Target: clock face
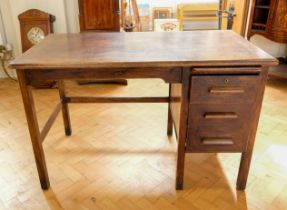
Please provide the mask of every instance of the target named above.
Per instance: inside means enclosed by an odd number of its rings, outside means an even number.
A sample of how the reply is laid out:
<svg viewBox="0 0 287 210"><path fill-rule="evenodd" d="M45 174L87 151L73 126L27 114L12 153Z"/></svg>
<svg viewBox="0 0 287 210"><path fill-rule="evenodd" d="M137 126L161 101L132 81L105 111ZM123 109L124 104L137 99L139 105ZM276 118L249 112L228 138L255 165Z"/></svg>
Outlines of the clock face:
<svg viewBox="0 0 287 210"><path fill-rule="evenodd" d="M43 38L44 40L45 35L43 30L41 28L37 27L33 27L28 31L27 35L28 39L33 45L38 44Z"/></svg>

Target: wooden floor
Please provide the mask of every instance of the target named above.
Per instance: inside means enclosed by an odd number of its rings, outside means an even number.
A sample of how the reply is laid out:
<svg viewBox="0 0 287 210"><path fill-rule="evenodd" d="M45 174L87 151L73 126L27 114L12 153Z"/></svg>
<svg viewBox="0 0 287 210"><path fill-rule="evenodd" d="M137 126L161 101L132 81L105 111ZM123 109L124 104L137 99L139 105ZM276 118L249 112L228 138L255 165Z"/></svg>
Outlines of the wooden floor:
<svg viewBox="0 0 287 210"><path fill-rule="evenodd" d="M185 169L184 191L175 191L176 141L174 137L170 138L166 136L167 104L90 104L70 105L71 117L73 128L73 136L65 137L61 117L59 116L44 144L45 151L51 183L51 188L47 191L42 191L39 183L18 85L6 79L1 79L0 85L0 209L24 209L31 210L53 209L84 210L89 209L130 210L150 210L161 209L165 210L218 209L287 209L287 81L271 80L268 85L265 97L248 185L245 193L236 191L235 185L239 162L239 154L188 154ZM92 95L142 95L146 96L167 95L168 86L160 80L130 80L128 86L104 85L91 85L83 87L78 87L72 82L68 82L68 92L79 95L87 94ZM36 90L34 93L41 126L58 100L57 90Z"/></svg>

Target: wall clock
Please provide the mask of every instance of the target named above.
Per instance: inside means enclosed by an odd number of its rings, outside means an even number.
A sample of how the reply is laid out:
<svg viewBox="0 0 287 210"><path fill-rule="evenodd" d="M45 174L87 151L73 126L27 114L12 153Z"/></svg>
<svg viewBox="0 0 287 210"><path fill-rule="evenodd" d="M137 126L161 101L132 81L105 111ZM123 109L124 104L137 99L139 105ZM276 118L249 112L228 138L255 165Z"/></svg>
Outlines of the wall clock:
<svg viewBox="0 0 287 210"><path fill-rule="evenodd" d="M45 35L44 31L41 28L37 27L33 27L28 31L27 35L28 39L30 42L30 43L34 45L39 43L43 38L44 40Z"/></svg>
<svg viewBox="0 0 287 210"><path fill-rule="evenodd" d="M39 43L44 37L50 33L53 33L53 23L55 20L55 16L49 14L45 12L36 9L33 9L26 11L19 15L18 18L20 22L21 38L22 48L22 52L26 51L34 45Z"/></svg>
<svg viewBox="0 0 287 210"><path fill-rule="evenodd" d="M18 18L20 22L21 37L22 51L23 53L29 49L43 40L49 33L53 33L53 23L55 20L55 16L49 14L45 12L35 9L31 9L29 10L24 12L19 15ZM55 81L46 81L46 82L39 84L32 85L35 87L38 88L52 88L55 83Z"/></svg>

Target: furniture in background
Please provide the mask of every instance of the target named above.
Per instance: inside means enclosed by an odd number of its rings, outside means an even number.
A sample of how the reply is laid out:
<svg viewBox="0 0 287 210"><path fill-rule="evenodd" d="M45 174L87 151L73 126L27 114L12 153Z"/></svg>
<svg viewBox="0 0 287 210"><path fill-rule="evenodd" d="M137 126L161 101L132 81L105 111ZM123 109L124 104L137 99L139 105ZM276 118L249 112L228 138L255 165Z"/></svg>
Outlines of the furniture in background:
<svg viewBox="0 0 287 210"><path fill-rule="evenodd" d="M249 28L248 33L248 38L256 34L261 35L271 40L276 42L287 43L287 0L254 0L252 3L251 11Z"/></svg>
<svg viewBox="0 0 287 210"><path fill-rule="evenodd" d="M140 23L140 30L138 31L150 31L150 4L148 3L141 3L137 4L137 6L139 15Z"/></svg>
<svg viewBox="0 0 287 210"><path fill-rule="evenodd" d="M277 60L231 31L211 31L200 31L164 33L96 33L62 34L49 36L36 48L32 48L28 53L12 61L11 66L16 69L18 77L37 166L42 189L48 189L50 185L43 148L43 143L58 114L62 109L65 131L66 135L72 135L72 130L68 107L68 103L168 103L168 113L167 134L172 135L174 125L178 144L176 180L176 189L183 189L183 182L185 155L189 153L224 152L241 153L241 160L237 182L237 189L245 190L256 133L267 75L268 67L277 64ZM67 95L65 91L64 80L85 79L111 79L125 78L144 79L160 78L170 85L169 97L88 97ZM31 88L33 84L46 79L58 80L60 99L58 104L41 131L39 129ZM98 45L102 47L93 47Z"/></svg>
<svg viewBox="0 0 287 210"><path fill-rule="evenodd" d="M140 18L138 5L136 0L121 0L121 24L124 31L129 32L134 32L141 31L141 23Z"/></svg>
<svg viewBox="0 0 287 210"><path fill-rule="evenodd" d="M172 17L172 8L170 7L154 7L152 10L152 17L153 31L155 31L155 21L158 19L171 19Z"/></svg>
<svg viewBox="0 0 287 210"><path fill-rule="evenodd" d="M79 10L79 15L80 29L81 33L93 31L106 32L120 32L120 17L119 0L78 0ZM113 84L127 85L127 80L123 79L112 80L109 79L105 80L92 80L88 81L88 80L84 81L84 80L78 81L78 84L83 85L90 84L94 83Z"/></svg>
<svg viewBox="0 0 287 210"><path fill-rule="evenodd" d="M120 20L119 18L120 14L119 5L119 1L117 0L78 0L79 9L79 13L80 31L90 31L88 30L95 31L120 31Z"/></svg>
<svg viewBox="0 0 287 210"><path fill-rule="evenodd" d="M273 41L281 43L287 43L287 0L254 0L252 3L249 28L247 36L249 40L255 34L261 35ZM286 62L281 62L281 65L274 67L270 68L269 76L279 78L287 78L287 67Z"/></svg>
<svg viewBox="0 0 287 210"><path fill-rule="evenodd" d="M37 44L48 35L48 34L53 33L53 23L55 20L55 16L52 15L42 11L35 9L31 9L29 10L24 12L19 15L18 18L20 23L21 37L22 48L22 52L26 51L36 44Z"/></svg>
<svg viewBox="0 0 287 210"><path fill-rule="evenodd" d="M160 32L164 32L179 31L179 23L178 19L154 19L154 27L153 31Z"/></svg>
<svg viewBox="0 0 287 210"><path fill-rule="evenodd" d="M153 21L155 19L168 19L172 18L172 8L170 7L153 7L152 12L152 17Z"/></svg>
<svg viewBox="0 0 287 210"><path fill-rule="evenodd" d="M227 27L224 27L223 29L228 29L228 30L232 29L234 16L236 15L232 3L227 10L225 9L226 5L226 0L218 0L220 1L215 0L215 1L202 2L198 1L192 1L189 3L182 3L178 4L177 11L177 17L180 23L180 30L205 30L210 29L208 30L215 29L213 30L222 29L223 23L223 19L227 19ZM183 25L189 25L188 26Z"/></svg>
<svg viewBox="0 0 287 210"><path fill-rule="evenodd" d="M47 13L36 9L30 9L18 15L19 23L20 21L21 40L22 48L22 52L25 52L33 46L41 42L48 34L53 33L53 22L57 19L52 15ZM50 88L54 86L55 82L56 81L44 81L43 83L35 84L34 83L34 87L39 88Z"/></svg>
<svg viewBox="0 0 287 210"><path fill-rule="evenodd" d="M212 29L218 29L218 16L219 6L218 2L214 1L216 2L205 3L207 2L184 3L178 4L177 9L177 18L179 19L180 25L180 30L191 30ZM188 28L184 27L184 24L188 24L190 25Z"/></svg>

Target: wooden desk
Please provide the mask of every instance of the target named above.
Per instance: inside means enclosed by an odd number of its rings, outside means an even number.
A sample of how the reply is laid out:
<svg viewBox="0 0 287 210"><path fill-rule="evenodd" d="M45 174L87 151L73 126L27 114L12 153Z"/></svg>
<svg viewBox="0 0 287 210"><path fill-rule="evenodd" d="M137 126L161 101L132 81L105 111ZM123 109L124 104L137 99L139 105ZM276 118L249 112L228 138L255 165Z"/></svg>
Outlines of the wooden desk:
<svg viewBox="0 0 287 210"><path fill-rule="evenodd" d="M16 68L20 86L36 162L42 188L47 190L50 186L42 144L58 114L62 110L66 136L72 133L68 107L68 103L169 103L167 133L172 136L173 124L177 135L178 145L176 180L176 189L182 189L183 185L184 164L185 154L189 152L235 152L242 153L242 156L237 183L237 189L245 189L265 86L268 66L278 64L275 59L231 31L196 31L192 32L156 33L94 33L50 35L42 42L12 62L11 67ZM103 79L160 78L171 85L169 97L113 98L70 96L66 95L63 80L72 79ZM31 84L46 80L58 80L59 84L60 101L41 132L39 129L31 89Z"/></svg>

